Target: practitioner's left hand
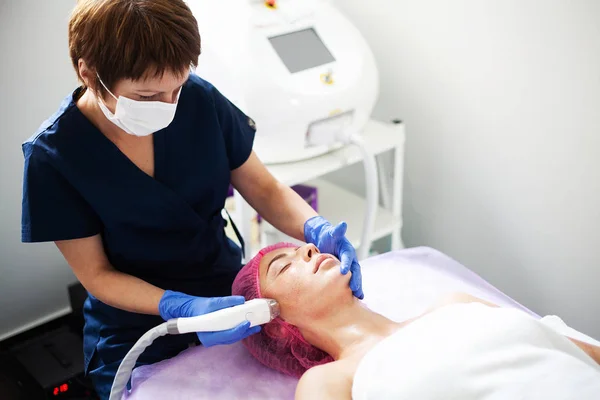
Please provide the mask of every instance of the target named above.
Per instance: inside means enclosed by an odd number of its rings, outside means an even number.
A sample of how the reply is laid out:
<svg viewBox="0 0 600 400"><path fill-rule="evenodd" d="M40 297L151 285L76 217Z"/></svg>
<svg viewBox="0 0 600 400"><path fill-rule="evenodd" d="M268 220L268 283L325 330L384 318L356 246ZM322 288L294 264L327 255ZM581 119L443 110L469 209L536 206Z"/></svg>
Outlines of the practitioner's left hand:
<svg viewBox="0 0 600 400"><path fill-rule="evenodd" d="M340 270L343 275L347 274L348 270L352 272L350 283L350 287L355 297L362 299L365 297L362 289L362 281L361 268L357 260L355 249L350 242L345 236L347 228L347 224L343 221L335 227L321 216L316 216L306 221L304 227L305 242L314 244L321 252L335 255L341 262Z"/></svg>

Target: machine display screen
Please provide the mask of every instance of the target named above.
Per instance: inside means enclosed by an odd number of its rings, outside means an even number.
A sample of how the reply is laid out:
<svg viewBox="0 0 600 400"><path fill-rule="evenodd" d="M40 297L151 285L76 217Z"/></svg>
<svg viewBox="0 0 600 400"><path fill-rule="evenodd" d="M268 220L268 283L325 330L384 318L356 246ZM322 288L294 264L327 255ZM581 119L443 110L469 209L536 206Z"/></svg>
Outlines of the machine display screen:
<svg viewBox="0 0 600 400"><path fill-rule="evenodd" d="M335 61L336 60L313 28L307 29L282 35L269 38L271 44L283 62L291 73L295 73Z"/></svg>

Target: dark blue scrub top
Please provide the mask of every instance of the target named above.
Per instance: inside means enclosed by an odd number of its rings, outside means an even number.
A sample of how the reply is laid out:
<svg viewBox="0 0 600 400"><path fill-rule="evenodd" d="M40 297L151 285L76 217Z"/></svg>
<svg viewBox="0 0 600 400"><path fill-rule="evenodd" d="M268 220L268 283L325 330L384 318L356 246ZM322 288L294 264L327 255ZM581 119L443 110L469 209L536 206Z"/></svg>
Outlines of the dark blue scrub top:
<svg viewBox="0 0 600 400"><path fill-rule="evenodd" d="M211 85L197 76L192 75L183 87L173 122L166 128L154 134L155 178L150 177L136 166L79 111L75 104L81 92L80 88L65 99L56 113L42 125L36 134L23 144L25 163L22 212L22 242L38 242L76 239L101 234L106 254L115 269L133 275L159 287L205 297L230 295L232 281L241 265L241 251L224 233L224 220L221 216L230 183L230 171L242 165L251 154L255 131L253 121L234 106ZM129 313L109 306L90 296L85 305L85 344L86 366L95 351L99 352L104 363L120 360L136 340L146 331L162 322L160 317ZM171 339L161 345L167 355L169 347L178 348L190 336Z"/></svg>

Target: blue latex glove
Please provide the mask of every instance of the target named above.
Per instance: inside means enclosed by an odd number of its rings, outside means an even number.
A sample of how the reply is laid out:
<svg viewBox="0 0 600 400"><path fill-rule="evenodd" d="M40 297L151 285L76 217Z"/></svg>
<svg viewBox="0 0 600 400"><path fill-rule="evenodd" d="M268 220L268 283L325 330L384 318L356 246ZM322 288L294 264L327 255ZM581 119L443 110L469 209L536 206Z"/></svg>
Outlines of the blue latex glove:
<svg viewBox="0 0 600 400"><path fill-rule="evenodd" d="M243 304L245 300L243 296L234 296L207 298L191 296L186 294L167 290L164 294L159 303L159 312L162 318L166 321L173 318L192 317L205 314L225 308ZM247 321L234 328L226 331L206 332L198 332L197 336L204 347L210 347L215 345L232 344L260 331L261 327L257 326L250 328L250 322Z"/></svg>
<svg viewBox="0 0 600 400"><path fill-rule="evenodd" d="M362 280L361 269L357 259L355 250L351 243L345 236L347 228L347 224L343 221L335 227L321 216L316 216L306 221L304 227L305 242L314 244L321 252L335 255L341 262L341 273L344 275L351 271L350 287L355 297L363 300L364 296L362 288Z"/></svg>

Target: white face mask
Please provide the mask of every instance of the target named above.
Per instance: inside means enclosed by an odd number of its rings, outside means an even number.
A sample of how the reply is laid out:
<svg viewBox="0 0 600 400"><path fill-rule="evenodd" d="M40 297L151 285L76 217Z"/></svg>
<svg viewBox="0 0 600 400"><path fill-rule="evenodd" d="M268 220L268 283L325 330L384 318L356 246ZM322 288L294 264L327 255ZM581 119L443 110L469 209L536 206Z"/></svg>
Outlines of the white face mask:
<svg viewBox="0 0 600 400"><path fill-rule="evenodd" d="M129 134L137 136L146 136L165 128L171 123L174 118L181 90L178 91L176 103L168 103L156 101L136 101L122 96L116 97L106 86L98 75L98 78L104 87L117 102L114 114L108 109L99 96L97 96L99 106L106 118L110 121Z"/></svg>

